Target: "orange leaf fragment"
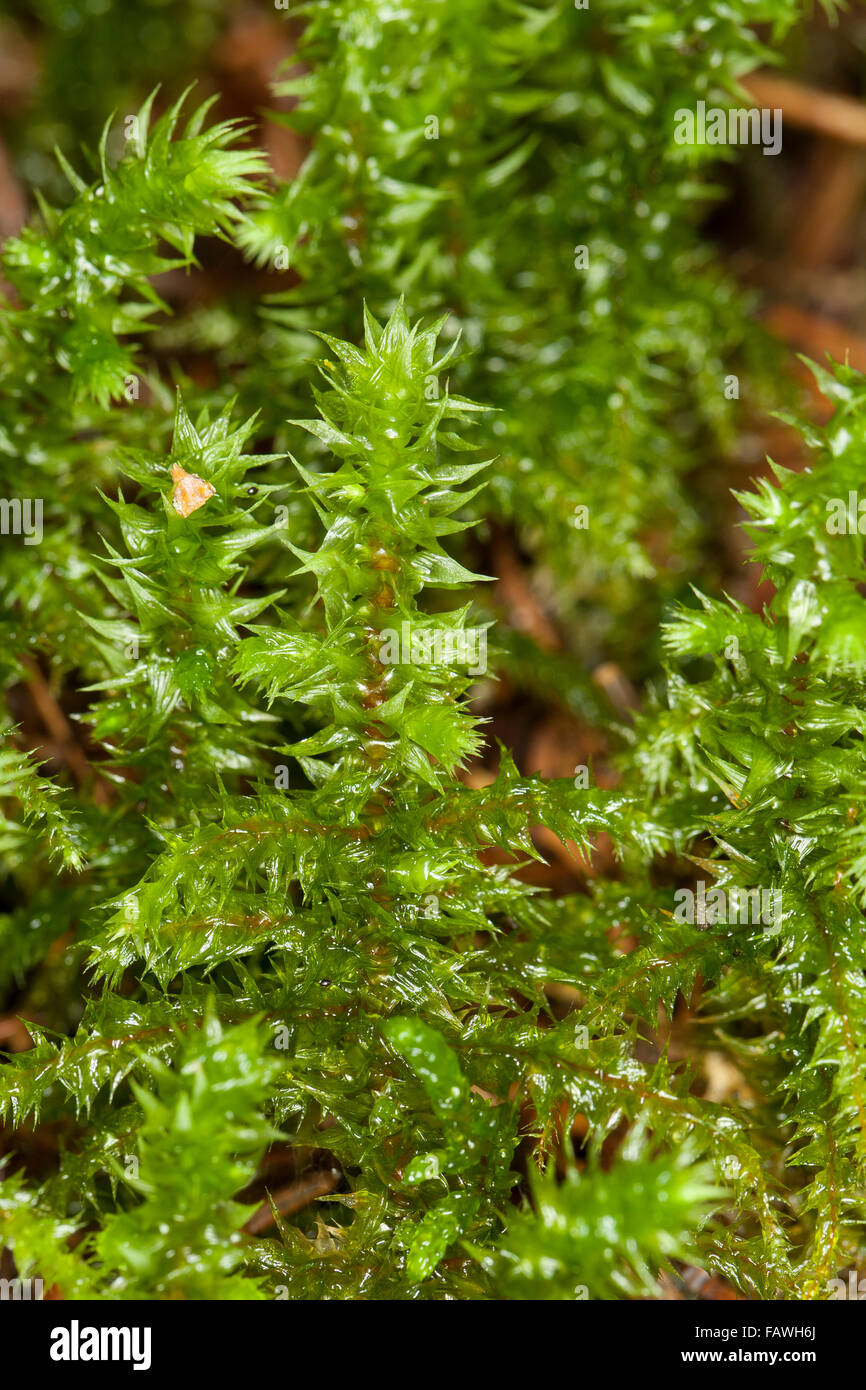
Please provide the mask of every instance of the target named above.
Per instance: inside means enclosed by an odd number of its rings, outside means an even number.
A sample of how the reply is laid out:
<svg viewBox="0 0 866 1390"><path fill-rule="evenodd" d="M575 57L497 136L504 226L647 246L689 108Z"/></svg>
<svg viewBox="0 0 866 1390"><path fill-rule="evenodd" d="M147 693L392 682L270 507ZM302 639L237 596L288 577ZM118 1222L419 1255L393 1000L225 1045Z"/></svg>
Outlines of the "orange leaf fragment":
<svg viewBox="0 0 866 1390"><path fill-rule="evenodd" d="M187 517L194 511L205 504L209 497L215 494L215 489L209 482L194 474L189 473L178 464L172 464L171 476L175 485L172 494L172 505L181 516Z"/></svg>

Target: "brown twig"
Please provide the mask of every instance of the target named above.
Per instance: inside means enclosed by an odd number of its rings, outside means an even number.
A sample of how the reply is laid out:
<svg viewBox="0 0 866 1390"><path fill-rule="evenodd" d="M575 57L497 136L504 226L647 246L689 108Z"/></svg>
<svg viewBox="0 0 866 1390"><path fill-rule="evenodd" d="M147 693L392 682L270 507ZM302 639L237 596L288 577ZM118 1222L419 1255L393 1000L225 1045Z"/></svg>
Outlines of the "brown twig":
<svg viewBox="0 0 866 1390"><path fill-rule="evenodd" d="M246 1222L242 1230L249 1235L259 1235L276 1224L272 1205L284 1216L292 1214L302 1209L318 1198L332 1192L340 1180L340 1174L335 1170L321 1170L304 1175L288 1186L271 1195L271 1200L262 1204Z"/></svg>
<svg viewBox="0 0 866 1390"><path fill-rule="evenodd" d="M498 577L497 591L507 611L510 624L517 631L528 635L543 649L549 651L561 651L562 643L555 627L532 590L523 567L520 562L512 538L498 526L494 531L491 551L494 571Z"/></svg>
<svg viewBox="0 0 866 1390"><path fill-rule="evenodd" d="M795 218L787 254L788 265L798 271L813 271L832 263L846 250L852 239L853 223L861 208L866 184L866 151L822 137L814 143L798 203L798 214Z"/></svg>
<svg viewBox="0 0 866 1390"><path fill-rule="evenodd" d="M264 16L248 10L238 16L215 46L212 57L213 62L242 113L265 106L271 109L286 110L287 100L273 96L272 84L293 56L296 36L294 29L272 16ZM275 175L282 180L294 180L307 153L307 144L296 132L273 122L266 122L260 134Z"/></svg>
<svg viewBox="0 0 866 1390"><path fill-rule="evenodd" d="M852 98L823 91L771 72L757 71L742 79L741 84L750 95L757 106L782 109L783 121L851 144L866 145L866 105Z"/></svg>
<svg viewBox="0 0 866 1390"><path fill-rule="evenodd" d="M866 340L835 320L827 317L809 312L791 304L777 304L768 311L765 320L768 327L788 344L819 358L828 352L836 361L847 362L860 371L866 371Z"/></svg>
<svg viewBox="0 0 866 1390"><path fill-rule="evenodd" d="M0 1045L7 1046L7 1050L14 1052L22 1052L30 1050L33 1046L33 1040L23 1020L11 1015L0 1017Z"/></svg>
<svg viewBox="0 0 866 1390"><path fill-rule="evenodd" d="M28 209L27 202L21 185L14 173L4 145L0 140L0 240L16 235L28 219Z"/></svg>
<svg viewBox="0 0 866 1390"><path fill-rule="evenodd" d="M86 782L91 772L90 766L75 737L72 727L35 660L26 656L24 663L29 671L28 686L35 705L45 728L62 751L63 757L80 785Z"/></svg>

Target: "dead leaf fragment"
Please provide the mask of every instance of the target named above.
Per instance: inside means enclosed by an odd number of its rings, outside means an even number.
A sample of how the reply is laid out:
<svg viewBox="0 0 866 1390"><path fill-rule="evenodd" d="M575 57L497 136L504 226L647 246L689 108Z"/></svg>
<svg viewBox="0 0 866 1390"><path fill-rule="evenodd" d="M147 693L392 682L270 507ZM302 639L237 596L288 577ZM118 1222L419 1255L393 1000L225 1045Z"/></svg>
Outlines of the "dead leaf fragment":
<svg viewBox="0 0 866 1390"><path fill-rule="evenodd" d="M186 517L206 503L210 496L215 495L215 489L209 482L194 474L189 473L178 464L173 464L171 470L171 476L175 485L172 495L172 505L181 516Z"/></svg>

